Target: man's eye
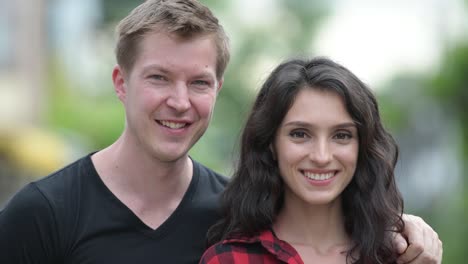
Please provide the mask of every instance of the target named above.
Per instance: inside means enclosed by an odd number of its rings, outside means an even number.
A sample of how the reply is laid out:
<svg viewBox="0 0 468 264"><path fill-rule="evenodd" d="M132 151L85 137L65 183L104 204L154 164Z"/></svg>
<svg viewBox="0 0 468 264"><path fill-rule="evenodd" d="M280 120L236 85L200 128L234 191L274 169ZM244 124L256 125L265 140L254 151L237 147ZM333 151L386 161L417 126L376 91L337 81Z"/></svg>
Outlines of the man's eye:
<svg viewBox="0 0 468 264"><path fill-rule="evenodd" d="M197 80L193 82L193 84L198 85L204 85L208 86L209 84L210 83L204 80Z"/></svg>
<svg viewBox="0 0 468 264"><path fill-rule="evenodd" d="M150 74L150 78L154 80L165 80L165 77L161 75L155 74L151 75Z"/></svg>

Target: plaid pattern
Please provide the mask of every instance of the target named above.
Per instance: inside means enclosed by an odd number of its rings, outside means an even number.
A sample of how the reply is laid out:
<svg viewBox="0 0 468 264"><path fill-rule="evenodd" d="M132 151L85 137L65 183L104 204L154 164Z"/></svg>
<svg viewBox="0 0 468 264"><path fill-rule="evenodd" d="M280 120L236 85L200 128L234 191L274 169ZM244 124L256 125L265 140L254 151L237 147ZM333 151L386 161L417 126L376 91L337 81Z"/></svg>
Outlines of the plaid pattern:
<svg viewBox="0 0 468 264"><path fill-rule="evenodd" d="M225 240L214 245L207 249L203 255L199 263L202 264L273 264L279 263L298 264L303 264L303 262L296 250L289 244L277 238L271 230L264 230L259 236L247 238L234 238Z"/></svg>

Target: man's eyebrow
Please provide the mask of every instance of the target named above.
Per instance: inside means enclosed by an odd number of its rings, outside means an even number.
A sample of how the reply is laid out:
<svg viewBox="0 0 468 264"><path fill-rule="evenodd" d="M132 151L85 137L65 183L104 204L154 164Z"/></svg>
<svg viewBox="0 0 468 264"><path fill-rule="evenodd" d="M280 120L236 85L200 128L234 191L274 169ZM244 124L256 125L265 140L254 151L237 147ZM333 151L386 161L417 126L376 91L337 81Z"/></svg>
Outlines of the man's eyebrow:
<svg viewBox="0 0 468 264"><path fill-rule="evenodd" d="M166 74L170 71L161 66L157 64L151 64L143 67L143 72L149 71L152 70L156 70Z"/></svg>
<svg viewBox="0 0 468 264"><path fill-rule="evenodd" d="M194 75L195 78L206 78L213 79L215 76L214 75L209 73L210 72L204 72Z"/></svg>
<svg viewBox="0 0 468 264"><path fill-rule="evenodd" d="M150 64L145 66L144 65L142 72L152 71L155 70L160 72L164 74L171 74L171 71L163 66L158 64ZM217 77L216 76L208 71L204 70L198 73L194 74L193 78L208 78L212 79Z"/></svg>

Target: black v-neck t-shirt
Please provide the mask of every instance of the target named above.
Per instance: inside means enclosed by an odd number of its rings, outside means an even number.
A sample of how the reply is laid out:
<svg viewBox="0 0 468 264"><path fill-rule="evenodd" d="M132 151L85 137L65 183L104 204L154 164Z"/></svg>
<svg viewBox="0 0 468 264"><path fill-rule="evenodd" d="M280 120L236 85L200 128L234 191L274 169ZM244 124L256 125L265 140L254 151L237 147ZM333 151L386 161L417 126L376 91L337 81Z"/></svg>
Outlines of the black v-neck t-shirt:
<svg viewBox="0 0 468 264"><path fill-rule="evenodd" d="M227 183L227 179L193 160L193 175L190 185L178 207L164 223L154 230L146 225L107 188L95 170L90 154L45 178L29 184L17 193L0 214L0 263L22 264L27 263L99 264L110 263L116 264L143 263L197 263L205 248L205 238L207 230L219 218L218 205L218 198Z"/></svg>

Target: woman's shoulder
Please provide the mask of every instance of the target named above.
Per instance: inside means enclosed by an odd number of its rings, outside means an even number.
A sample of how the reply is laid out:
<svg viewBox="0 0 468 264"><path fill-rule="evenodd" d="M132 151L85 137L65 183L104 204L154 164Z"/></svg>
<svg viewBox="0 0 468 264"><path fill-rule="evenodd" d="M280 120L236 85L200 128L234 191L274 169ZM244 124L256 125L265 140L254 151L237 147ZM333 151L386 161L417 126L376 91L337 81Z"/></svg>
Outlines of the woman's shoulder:
<svg viewBox="0 0 468 264"><path fill-rule="evenodd" d="M229 263L221 260L227 257L225 256L229 254L231 245L223 243L224 242L219 242L211 246L205 251L200 260L199 264L208 264L225 263Z"/></svg>
<svg viewBox="0 0 468 264"><path fill-rule="evenodd" d="M254 263L256 264L260 263L267 264L280 263L281 255L276 251L283 251L278 248L274 248L269 238L265 239L265 233L269 233L268 232L261 232L258 236L248 237L241 237L231 238L215 244L209 247L205 252L200 260L200 264L246 264Z"/></svg>

